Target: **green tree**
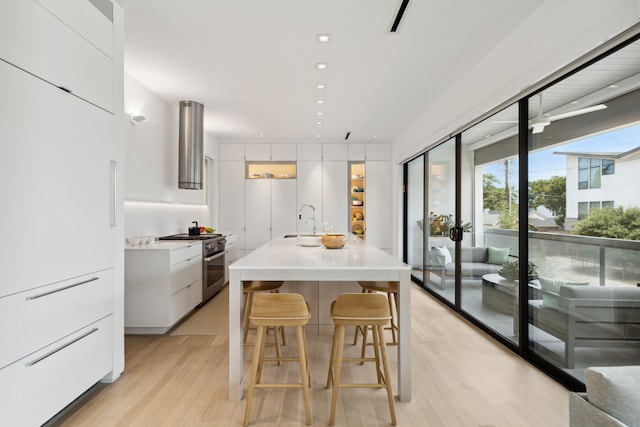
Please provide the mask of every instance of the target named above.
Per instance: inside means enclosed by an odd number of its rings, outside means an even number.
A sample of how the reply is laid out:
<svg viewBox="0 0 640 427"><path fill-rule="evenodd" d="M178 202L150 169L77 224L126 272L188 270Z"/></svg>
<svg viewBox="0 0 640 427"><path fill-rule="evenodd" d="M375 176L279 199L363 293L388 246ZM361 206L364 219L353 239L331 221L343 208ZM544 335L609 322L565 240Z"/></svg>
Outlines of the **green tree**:
<svg viewBox="0 0 640 427"><path fill-rule="evenodd" d="M510 230L518 229L517 205L512 205L510 210L509 204L503 201L501 206L499 210L498 225L503 229L512 229Z"/></svg>
<svg viewBox="0 0 640 427"><path fill-rule="evenodd" d="M495 175L486 172L483 176L483 208L491 210L499 211L502 207L504 203L504 188L497 187L499 180Z"/></svg>
<svg viewBox="0 0 640 427"><path fill-rule="evenodd" d="M545 179L529 182L528 207L534 209L540 206L545 206L556 218L556 224L563 228L566 215L566 177L554 176L549 179Z"/></svg>
<svg viewBox="0 0 640 427"><path fill-rule="evenodd" d="M611 238L633 240L640 240L640 208L627 208L619 207L617 208L594 209L589 212L589 218L579 221L574 228L573 234L607 238Z"/></svg>

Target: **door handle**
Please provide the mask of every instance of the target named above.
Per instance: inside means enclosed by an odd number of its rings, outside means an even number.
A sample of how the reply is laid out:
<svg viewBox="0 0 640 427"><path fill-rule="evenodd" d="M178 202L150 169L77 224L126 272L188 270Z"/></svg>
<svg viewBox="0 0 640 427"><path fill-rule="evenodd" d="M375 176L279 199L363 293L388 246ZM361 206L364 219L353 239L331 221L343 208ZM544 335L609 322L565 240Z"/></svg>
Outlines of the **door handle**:
<svg viewBox="0 0 640 427"><path fill-rule="evenodd" d="M451 227L449 231L449 236L450 240L455 241L462 241L464 232L462 227Z"/></svg>

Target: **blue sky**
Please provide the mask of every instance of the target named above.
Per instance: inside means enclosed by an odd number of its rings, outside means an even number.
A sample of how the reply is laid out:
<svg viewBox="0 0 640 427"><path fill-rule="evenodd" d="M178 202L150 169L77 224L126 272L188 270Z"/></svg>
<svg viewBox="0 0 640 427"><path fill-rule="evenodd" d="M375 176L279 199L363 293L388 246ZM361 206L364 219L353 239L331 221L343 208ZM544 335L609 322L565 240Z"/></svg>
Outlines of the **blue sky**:
<svg viewBox="0 0 640 427"><path fill-rule="evenodd" d="M635 125L604 134L586 138L572 143L561 145L534 153L529 156L529 180L533 181L541 179L547 179L553 176L565 176L566 156L553 154L554 151L582 152L586 151L601 152L624 152L636 147L640 146L640 125ZM485 166L482 172L494 174L503 184L504 176L504 163ZM515 163L511 169L510 181L517 186L517 179L518 167Z"/></svg>

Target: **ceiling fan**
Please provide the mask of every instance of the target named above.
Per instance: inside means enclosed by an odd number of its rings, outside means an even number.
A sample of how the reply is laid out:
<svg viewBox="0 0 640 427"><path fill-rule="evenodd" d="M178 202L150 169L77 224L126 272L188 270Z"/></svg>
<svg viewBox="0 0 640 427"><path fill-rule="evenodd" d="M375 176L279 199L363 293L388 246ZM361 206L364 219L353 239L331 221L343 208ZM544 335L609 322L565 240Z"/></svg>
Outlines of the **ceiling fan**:
<svg viewBox="0 0 640 427"><path fill-rule="evenodd" d="M543 113L543 102L542 100L543 94L542 91L539 95L539 102L538 115L529 122L533 129L531 133L536 134L542 133L545 127L551 124L551 122L601 110L608 107L604 104L599 104L563 113L555 115L551 115L547 113ZM517 123L517 121L495 121L495 123L501 122L504 123Z"/></svg>

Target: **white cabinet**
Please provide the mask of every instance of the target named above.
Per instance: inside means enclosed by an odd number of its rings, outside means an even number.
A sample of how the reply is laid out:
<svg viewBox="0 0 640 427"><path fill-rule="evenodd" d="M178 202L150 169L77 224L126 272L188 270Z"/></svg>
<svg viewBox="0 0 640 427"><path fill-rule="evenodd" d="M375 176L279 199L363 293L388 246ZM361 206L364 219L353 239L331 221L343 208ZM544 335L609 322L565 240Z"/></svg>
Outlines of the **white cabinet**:
<svg viewBox="0 0 640 427"><path fill-rule="evenodd" d="M391 155L390 148L390 144L386 143L366 143L366 161L375 160L386 160L386 161L390 160Z"/></svg>
<svg viewBox="0 0 640 427"><path fill-rule="evenodd" d="M309 161L316 160L318 161L322 160L322 144L305 143L297 144L297 161Z"/></svg>
<svg viewBox="0 0 640 427"><path fill-rule="evenodd" d="M126 249L125 260L125 330L129 333L164 333L202 301L202 243L197 241L183 244L172 242L155 244L144 247Z"/></svg>
<svg viewBox="0 0 640 427"><path fill-rule="evenodd" d="M348 151L347 144L341 143L326 143L322 145L322 159L326 161L327 160L348 160Z"/></svg>
<svg viewBox="0 0 640 427"><path fill-rule="evenodd" d="M4 260L0 285L0 334L4 343L0 347L0 425L41 425L98 381L118 379L123 367L122 304L118 286L122 286L122 272L117 254L122 241L122 226L117 220L121 217L122 199L116 188L118 161L122 156L122 107L113 101L122 91L122 80L116 78L116 64L122 65L122 45L113 42L122 35L122 8L118 5L103 1L7 0L0 3L0 102L2 154L0 158L0 197L5 207L0 225L3 243L0 247L0 259ZM55 247L37 251L44 246L43 235ZM99 11L95 2L107 7Z"/></svg>
<svg viewBox="0 0 640 427"><path fill-rule="evenodd" d="M113 116L34 77L0 60L0 81L4 90L0 99L0 114L3 118L3 124L0 128L0 140L7 142L0 157L0 180L3 184L1 195L4 206L12 207L3 211L2 231L3 243L0 247L0 259L13 260L2 267L3 279L0 283L0 296L22 291L45 284L113 266L114 260L115 218L114 181L115 136ZM57 242L55 250L46 250L46 256L37 257L37 268L34 269L33 242L41 242L44 235L48 241Z"/></svg>
<svg viewBox="0 0 640 427"><path fill-rule="evenodd" d="M317 227L317 231L321 231L322 215L323 209L322 184L323 170L321 161L298 161L297 166L297 207L296 212L298 212L303 205L308 204L314 206L316 210ZM311 233L313 229L312 221L307 219L311 216L311 211L305 208L302 220L298 219L296 228L296 232L301 233Z"/></svg>
<svg viewBox="0 0 640 427"><path fill-rule="evenodd" d="M88 1L74 1L72 5L68 4L60 6L51 1L42 2L53 10L48 10L33 0L3 0L0 10L0 58L41 78L55 86L60 87L81 98L110 112L114 112L114 67L111 55L113 51L113 25ZM60 12L60 16L56 16L55 12Z"/></svg>
<svg viewBox="0 0 640 427"><path fill-rule="evenodd" d="M348 161L364 161L366 157L366 143L350 143L347 145L348 157Z"/></svg>
<svg viewBox="0 0 640 427"><path fill-rule="evenodd" d="M102 378L113 366L113 316L110 315L72 333L46 347L39 349L20 360L0 370L0 421L3 426L40 426L75 399L78 395L78 390L87 390Z"/></svg>
<svg viewBox="0 0 640 427"><path fill-rule="evenodd" d="M245 146L245 160L250 161L267 161L271 160L271 151L270 144L266 143L246 143Z"/></svg>
<svg viewBox="0 0 640 427"><path fill-rule="evenodd" d="M243 161L245 154L245 149L244 144L236 143L221 143L219 148L220 152L220 160L223 161L230 160L234 160Z"/></svg>
<svg viewBox="0 0 640 427"><path fill-rule="evenodd" d="M220 191L219 195L220 215L220 230L234 230L237 234L237 244L238 250L243 251L245 247L245 163L244 160L220 161ZM241 256L245 253L241 252Z"/></svg>
<svg viewBox="0 0 640 427"><path fill-rule="evenodd" d="M271 152L270 161L296 161L297 157L297 153L296 144L290 143L272 143L271 146Z"/></svg>
<svg viewBox="0 0 640 427"><path fill-rule="evenodd" d="M277 236L281 234L294 232L296 228L297 211L296 206L296 180L290 179L247 179L246 184L245 202L246 214L246 226L245 249L253 250Z"/></svg>
<svg viewBox="0 0 640 427"><path fill-rule="evenodd" d="M349 195L348 184L349 186L347 160L343 161L323 161L322 186L322 223L328 223L332 225L336 233L348 233L348 222L349 212L347 203Z"/></svg>
<svg viewBox="0 0 640 427"><path fill-rule="evenodd" d="M366 235L367 242L382 249L391 249L392 210L391 195L391 167L389 161L367 161L365 165L366 175L366 203L365 207Z"/></svg>

